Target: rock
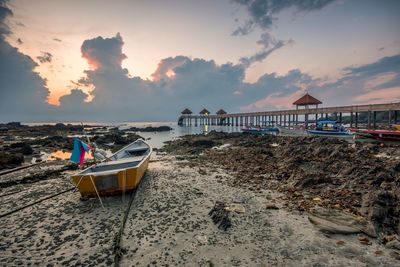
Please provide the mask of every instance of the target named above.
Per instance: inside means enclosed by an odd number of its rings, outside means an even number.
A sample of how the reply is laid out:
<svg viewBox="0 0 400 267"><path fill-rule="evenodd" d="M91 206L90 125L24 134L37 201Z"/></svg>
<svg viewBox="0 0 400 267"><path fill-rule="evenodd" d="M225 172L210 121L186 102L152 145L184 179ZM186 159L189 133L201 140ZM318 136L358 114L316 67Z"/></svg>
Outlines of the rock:
<svg viewBox="0 0 400 267"><path fill-rule="evenodd" d="M397 240L393 240L388 242L385 244L386 249L387 248L393 249L400 250L400 242Z"/></svg>
<svg viewBox="0 0 400 267"><path fill-rule="evenodd" d="M203 245L208 243L208 237L205 235L196 235L195 237L198 242Z"/></svg>
<svg viewBox="0 0 400 267"><path fill-rule="evenodd" d="M346 242L342 240L338 240L337 242L336 240L336 245L341 246L343 246Z"/></svg>
<svg viewBox="0 0 400 267"><path fill-rule="evenodd" d="M217 201L214 206L212 210L209 213L209 215L215 224L219 226L217 227L225 231L232 226L231 220L229 215L229 211L225 209L227 207L226 203L219 201Z"/></svg>
<svg viewBox="0 0 400 267"><path fill-rule="evenodd" d="M276 204L271 203L267 203L266 205L266 209L272 209L277 210L280 208L275 205Z"/></svg>
<svg viewBox="0 0 400 267"><path fill-rule="evenodd" d="M24 157L21 153L17 153L1 152L0 150L0 169L13 168L20 166L23 162L24 161Z"/></svg>
<svg viewBox="0 0 400 267"><path fill-rule="evenodd" d="M362 217L340 211L335 210L331 210L320 208L313 211L308 217L310 222L312 223L322 231L331 233L336 234L345 234L364 233L372 237L377 237L375 230L373 225Z"/></svg>
<svg viewBox="0 0 400 267"><path fill-rule="evenodd" d="M371 243L367 237L361 236L363 237L359 237L358 239L361 244L366 245L371 245Z"/></svg>
<svg viewBox="0 0 400 267"><path fill-rule="evenodd" d="M24 155L30 155L34 152L33 151L32 147L28 144L24 142L17 142L19 143L14 143L10 145L10 148L15 150L15 151L23 154Z"/></svg>
<svg viewBox="0 0 400 267"><path fill-rule="evenodd" d="M225 207L225 210L232 212L241 213L245 213L245 208L241 205L236 203L232 203Z"/></svg>

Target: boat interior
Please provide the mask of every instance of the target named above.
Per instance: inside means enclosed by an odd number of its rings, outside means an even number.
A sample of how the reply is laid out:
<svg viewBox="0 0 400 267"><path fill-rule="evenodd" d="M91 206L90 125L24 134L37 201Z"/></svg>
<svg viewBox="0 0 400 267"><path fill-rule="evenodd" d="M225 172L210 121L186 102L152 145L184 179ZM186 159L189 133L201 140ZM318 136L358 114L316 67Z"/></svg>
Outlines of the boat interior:
<svg viewBox="0 0 400 267"><path fill-rule="evenodd" d="M103 172L136 167L151 151L150 147L146 143L141 140L138 140L130 145L121 149L114 154L110 157L110 161L100 163L84 170L79 174L86 174Z"/></svg>

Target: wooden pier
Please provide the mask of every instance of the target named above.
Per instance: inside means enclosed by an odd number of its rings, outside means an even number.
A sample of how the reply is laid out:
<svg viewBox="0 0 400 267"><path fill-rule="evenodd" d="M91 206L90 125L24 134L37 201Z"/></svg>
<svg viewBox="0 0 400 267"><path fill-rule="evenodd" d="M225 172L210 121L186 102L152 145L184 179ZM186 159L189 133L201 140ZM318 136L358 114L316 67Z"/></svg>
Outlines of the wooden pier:
<svg viewBox="0 0 400 267"><path fill-rule="evenodd" d="M220 125L241 126L250 125L265 126L273 124L277 124L285 127L289 127L298 124L305 124L306 128L310 124L315 124L318 120L332 118L332 117L341 124L345 115L350 116L350 127L356 128L360 127L360 114L367 116L367 121L363 123L363 127L372 128L376 128L378 124L399 124L400 102L397 103L361 105L326 107L319 107L311 108L307 105L301 110L297 105L297 109L272 111L255 112L228 114L220 114L212 114L202 111L202 114L196 115L192 115L188 109L184 110L178 120L178 125L186 126L209 125ZM387 112L386 121L377 121L377 112Z"/></svg>

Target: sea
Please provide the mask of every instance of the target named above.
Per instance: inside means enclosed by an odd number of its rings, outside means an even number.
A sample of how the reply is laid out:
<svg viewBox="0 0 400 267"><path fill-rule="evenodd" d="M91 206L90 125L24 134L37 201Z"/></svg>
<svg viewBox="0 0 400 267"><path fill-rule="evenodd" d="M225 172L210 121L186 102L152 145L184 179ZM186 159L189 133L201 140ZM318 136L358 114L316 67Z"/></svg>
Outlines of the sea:
<svg viewBox="0 0 400 267"><path fill-rule="evenodd" d="M141 136L154 148L161 148L164 144L164 142L174 140L180 137L185 135L198 134L206 134L212 131L225 132L240 132L242 127L238 126L221 126L215 125L211 126L209 125L187 126L178 126L176 122L83 122L84 125L92 126L96 126L117 127L122 130L131 128L132 127L143 128L151 126L151 127L168 126L172 128L172 131L156 132L142 132L138 131L137 134ZM55 122L36 122L34 123L22 123L22 124L31 126L44 125L55 125ZM65 124L80 125L82 122L61 122Z"/></svg>

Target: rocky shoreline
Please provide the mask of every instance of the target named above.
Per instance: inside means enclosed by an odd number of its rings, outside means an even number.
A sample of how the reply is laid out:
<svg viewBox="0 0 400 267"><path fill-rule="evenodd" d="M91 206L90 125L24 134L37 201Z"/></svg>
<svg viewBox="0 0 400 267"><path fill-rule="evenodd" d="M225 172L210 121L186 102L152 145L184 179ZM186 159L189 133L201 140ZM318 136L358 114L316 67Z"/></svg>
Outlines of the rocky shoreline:
<svg viewBox="0 0 400 267"><path fill-rule="evenodd" d="M112 152L116 151L139 138L143 138L137 133L144 132L157 132L170 131L173 129L168 126L160 126L154 127L150 126L142 128L134 127L123 129L116 127L103 126L83 125L85 126L59 123L52 125L27 126L17 122L13 122L5 124L0 124L0 170L14 168L25 164L29 164L35 157L35 162L39 162L43 160L41 153L50 153L57 150L66 151L71 151L73 144L73 138L76 137L86 140L84 133L84 127L91 140L104 149L108 149Z"/></svg>
<svg viewBox="0 0 400 267"><path fill-rule="evenodd" d="M263 136L245 135L238 133L227 134L214 132L208 135L198 135L186 136L179 140L167 144L164 148L166 152L178 154L188 160L189 165L203 166L203 171L207 172L210 168L221 168L232 174L234 178L229 183L233 186L246 187L253 191L264 189L276 190L285 194L284 200L285 206L290 210L309 211L317 205L327 208L342 210L365 217L373 223L381 238L385 235L400 234L400 151L398 145L382 145L371 143L350 143L346 141L334 138L312 137Z"/></svg>

